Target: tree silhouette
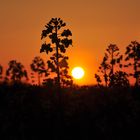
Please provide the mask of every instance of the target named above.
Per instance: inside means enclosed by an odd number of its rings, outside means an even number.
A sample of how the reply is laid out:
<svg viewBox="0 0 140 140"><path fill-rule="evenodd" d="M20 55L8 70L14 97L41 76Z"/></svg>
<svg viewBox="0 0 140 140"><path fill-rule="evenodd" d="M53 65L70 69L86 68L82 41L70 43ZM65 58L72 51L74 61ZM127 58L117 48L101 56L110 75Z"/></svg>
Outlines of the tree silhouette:
<svg viewBox="0 0 140 140"><path fill-rule="evenodd" d="M3 68L1 64L0 67L0 79L2 79Z"/></svg>
<svg viewBox="0 0 140 140"><path fill-rule="evenodd" d="M113 87L111 86L116 87L129 87L130 85L128 78L128 74L126 72L120 71L118 71L114 73L114 79L113 83L111 83L112 81L108 84L110 85L108 86Z"/></svg>
<svg viewBox="0 0 140 140"><path fill-rule="evenodd" d="M118 46L115 44L110 44L106 50L106 55L107 55L110 67L110 75L113 75L114 73L114 68L115 64L120 63L120 61L121 61L123 56L121 55L120 54Z"/></svg>
<svg viewBox="0 0 140 140"><path fill-rule="evenodd" d="M60 58L59 65L60 81L60 85L64 87L65 86L71 86L73 82L72 78L73 77L68 74L69 65L68 67L68 64L67 59L68 61L68 57L61 54L59 54ZM51 59L47 61L48 65L48 69L49 73L51 72L55 72L56 74L57 70L57 67L54 61L55 59L55 55L54 53L52 57L49 58ZM53 83L56 84L57 84L57 77L55 77ZM49 77L49 81L50 83L50 79ZM47 78L46 81L48 81Z"/></svg>
<svg viewBox="0 0 140 140"><path fill-rule="evenodd" d="M111 68L109 64L107 63L108 57L106 53L101 64L100 65L98 72L101 72L103 75L106 88L108 86L109 76L108 77L107 71Z"/></svg>
<svg viewBox="0 0 140 140"><path fill-rule="evenodd" d="M97 74L95 74L95 78L97 82L99 87L101 86L101 83L102 81L99 75Z"/></svg>
<svg viewBox="0 0 140 140"><path fill-rule="evenodd" d="M121 61L123 57L124 56L120 55L120 54L118 46L114 44L110 44L106 50L105 55L101 64L100 64L98 72L100 73L100 76L96 74L95 79L96 77L96 79L98 83L97 77L98 79L100 78L101 80L101 76L103 73L103 77L105 84L106 88L109 84L110 86L109 82L110 83L113 85L115 76L114 73L114 69L117 63L121 68L122 64L120 64Z"/></svg>
<svg viewBox="0 0 140 140"><path fill-rule="evenodd" d="M68 57L64 56L66 57L62 57L64 58L60 60L62 61L59 62L60 72L60 81L62 86L65 87L72 86L73 82L72 75L71 77L68 73L69 66L68 65L67 59L68 61Z"/></svg>
<svg viewBox="0 0 140 140"><path fill-rule="evenodd" d="M131 76L131 75L136 79L135 84L135 86L139 86L140 84L140 68L139 70L140 66L140 43L136 41L132 41L126 48L125 56L126 55L125 61L129 61L129 64L125 65L125 67L133 66L134 72L135 73L129 75Z"/></svg>
<svg viewBox="0 0 140 140"><path fill-rule="evenodd" d="M32 71L36 73L37 73L38 77L38 85L40 85L41 84L40 79L41 78L43 73L45 73L45 75L48 75L47 70L45 68L45 64L42 58L38 56L34 57L34 59L32 61L31 65L30 66Z"/></svg>
<svg viewBox="0 0 140 140"><path fill-rule="evenodd" d="M24 67L21 63L16 61L17 60L11 60L8 65L9 65L9 67L6 71L6 75L8 79L9 77L14 83L17 82L21 82L21 79L25 77L27 81L28 78L27 73L27 72Z"/></svg>
<svg viewBox="0 0 140 140"><path fill-rule="evenodd" d="M112 85L114 84L115 75L114 74L114 68L116 64L120 64L120 60L121 61L123 56L121 55L120 54L118 46L115 44L110 44L106 50L105 56L106 55L107 56L108 66L110 69L109 76L109 80Z"/></svg>
<svg viewBox="0 0 140 140"><path fill-rule="evenodd" d="M54 72L57 74L57 86L60 87L60 69L59 62L65 57L61 54L64 53L65 53L67 48L71 45L72 45L72 39L70 39L70 36L72 36L72 34L70 30L68 29L64 29L64 28L66 25L66 23L62 20L59 18L53 18L45 25L45 29L42 31L41 38L41 39L45 39L45 40L41 47L40 52L46 52L46 54L49 54L50 52L54 52L50 58L50 59L52 59L47 62L49 67L53 70L51 71Z"/></svg>

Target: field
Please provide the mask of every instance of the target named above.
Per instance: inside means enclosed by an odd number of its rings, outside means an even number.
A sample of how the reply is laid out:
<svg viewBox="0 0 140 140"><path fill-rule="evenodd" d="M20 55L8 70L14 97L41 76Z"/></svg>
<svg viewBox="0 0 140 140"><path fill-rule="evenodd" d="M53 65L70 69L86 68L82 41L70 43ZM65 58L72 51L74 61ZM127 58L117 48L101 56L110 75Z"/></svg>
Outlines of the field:
<svg viewBox="0 0 140 140"><path fill-rule="evenodd" d="M135 87L121 89L107 88L90 87L86 86L81 87L65 88L58 92L55 88L49 88L27 85L15 85L11 86L2 84L0 86L0 139L17 140L41 140L45 139L52 140L69 140L76 139L80 140L97 139L107 139L112 140L119 139L126 139L126 137L133 139L139 134L140 118L140 89Z"/></svg>

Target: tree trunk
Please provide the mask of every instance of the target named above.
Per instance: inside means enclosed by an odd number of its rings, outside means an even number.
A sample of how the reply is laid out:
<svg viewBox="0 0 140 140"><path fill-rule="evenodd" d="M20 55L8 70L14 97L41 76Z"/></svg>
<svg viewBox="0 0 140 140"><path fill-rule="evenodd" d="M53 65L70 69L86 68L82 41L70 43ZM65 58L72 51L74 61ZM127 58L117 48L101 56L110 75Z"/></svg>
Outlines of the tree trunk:
<svg viewBox="0 0 140 140"><path fill-rule="evenodd" d="M114 73L114 64L112 63L112 76ZM113 55L114 55L112 50L112 61L113 63Z"/></svg>
<svg viewBox="0 0 140 140"><path fill-rule="evenodd" d="M38 72L38 84L40 87L40 74Z"/></svg>
<svg viewBox="0 0 140 140"><path fill-rule="evenodd" d="M137 88L139 81L139 77L137 71L137 63L136 58L134 58L134 62L135 60L134 65L135 76L136 82L135 80L135 85Z"/></svg>
<svg viewBox="0 0 140 140"><path fill-rule="evenodd" d="M60 76L59 63L59 47L58 49L59 45L57 41L56 42L56 54L57 68L57 85L59 90L60 88ZM57 34L57 26L55 26L56 36Z"/></svg>
<svg viewBox="0 0 140 140"><path fill-rule="evenodd" d="M106 88L108 86L107 82L107 78L106 69L105 72L104 76L105 84Z"/></svg>

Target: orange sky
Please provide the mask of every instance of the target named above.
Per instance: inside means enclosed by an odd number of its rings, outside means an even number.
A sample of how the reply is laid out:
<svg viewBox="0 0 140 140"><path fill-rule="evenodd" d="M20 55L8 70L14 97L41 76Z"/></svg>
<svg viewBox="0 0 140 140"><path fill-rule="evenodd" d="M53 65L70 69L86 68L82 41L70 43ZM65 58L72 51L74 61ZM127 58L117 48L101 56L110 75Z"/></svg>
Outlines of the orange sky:
<svg viewBox="0 0 140 140"><path fill-rule="evenodd" d="M83 81L82 80L83 84L94 84L95 82L94 75L100 63L104 53L104 51L109 44L110 43L115 43L120 47L120 51L124 53L125 48L132 40L136 40L140 41L140 1L138 0L68 0L70 1L62 0L9 0L0 0L0 63L6 68L8 61L12 59L16 59L22 62L29 69L29 65L34 57L39 55L46 59L45 54L40 54L39 52L41 44L40 35L43 28L46 23L53 17L60 17L67 23L67 27L71 30L73 34L72 39L73 37L74 46L69 48L67 53L69 56L69 60L70 68L77 66L82 66L86 71L86 75Z"/></svg>

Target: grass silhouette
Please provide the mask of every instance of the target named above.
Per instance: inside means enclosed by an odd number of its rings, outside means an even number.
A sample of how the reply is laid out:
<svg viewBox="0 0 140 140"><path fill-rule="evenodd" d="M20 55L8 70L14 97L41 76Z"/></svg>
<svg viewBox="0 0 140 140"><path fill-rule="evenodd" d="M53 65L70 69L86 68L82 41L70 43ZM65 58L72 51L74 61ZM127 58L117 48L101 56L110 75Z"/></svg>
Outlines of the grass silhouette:
<svg viewBox="0 0 140 140"><path fill-rule="evenodd" d="M133 139L138 133L139 122L140 114L140 101L139 88L129 87L131 88L108 88L86 87L66 88L61 90L62 94L62 99L60 104L59 99L57 92L57 88L47 88L43 87L20 84L12 85L0 84L0 126L1 130L0 133L0 137L4 139L16 140L47 139L58 140L64 139L68 140L75 139L102 139L100 138L109 139L124 139L131 136Z"/></svg>

